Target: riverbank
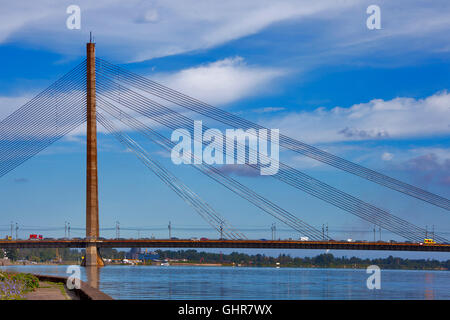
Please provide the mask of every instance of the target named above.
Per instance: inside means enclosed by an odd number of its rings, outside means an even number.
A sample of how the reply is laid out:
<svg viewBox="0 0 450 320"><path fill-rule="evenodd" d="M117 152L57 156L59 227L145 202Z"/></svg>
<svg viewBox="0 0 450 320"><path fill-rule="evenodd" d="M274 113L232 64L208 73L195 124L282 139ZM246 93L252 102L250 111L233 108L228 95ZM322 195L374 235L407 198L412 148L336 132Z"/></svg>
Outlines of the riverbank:
<svg viewBox="0 0 450 320"><path fill-rule="evenodd" d="M39 279L33 275L28 273L2 272L0 272L0 300L21 300L25 299L25 295L36 290L39 286Z"/></svg>
<svg viewBox="0 0 450 320"><path fill-rule="evenodd" d="M283 268L306 269L365 269L374 263L341 265L304 265L300 266L288 264L246 264L224 263L216 263L184 262L169 262L163 263L159 262L151 263L136 263L132 264L128 263L109 263L105 262L105 265L112 266L132 266L136 265L141 266L157 266L166 267L170 266L201 267L226 267L249 268ZM399 265L388 266L380 264L379 267L384 270L411 270L434 271L449 271L449 268L441 267L411 266L411 267ZM8 264L0 265L1 266L58 266L63 266L78 265L77 262L46 263L34 262L11 262Z"/></svg>
<svg viewBox="0 0 450 320"><path fill-rule="evenodd" d="M67 281L67 277L49 275L37 274L32 274L39 279L39 281L53 284L53 288L55 286L59 287L62 294L63 292L63 287L70 300L113 300L110 296L96 288L83 281L79 280L80 287L78 288L76 287L70 290L66 286Z"/></svg>
<svg viewBox="0 0 450 320"><path fill-rule="evenodd" d="M79 300L79 297L70 290L68 290L66 286L62 283L58 283L47 281L39 281L39 287L33 291L25 294L25 300Z"/></svg>
<svg viewBox="0 0 450 320"><path fill-rule="evenodd" d="M2 271L0 274L0 300L113 300L110 296L80 280L80 286L70 289L67 286L67 277L27 273L8 272Z"/></svg>
<svg viewBox="0 0 450 320"><path fill-rule="evenodd" d="M181 263L173 262L175 263L170 263L169 266L171 265L174 266L192 266L209 267L216 267L231 266L229 265L220 264L212 263Z"/></svg>
<svg viewBox="0 0 450 320"><path fill-rule="evenodd" d="M125 252L114 249L102 249L100 253L105 262L114 265L140 265L144 264L161 265L168 265L205 266L222 266L288 268L315 268L362 269L374 264L382 269L397 270L450 270L450 260L437 260L429 258L412 259L390 256L383 258L366 258L339 256L337 251L334 255L330 253L322 253L312 257L297 257L286 254L280 254L276 256L268 256L264 254L249 254L237 252L221 253L198 251L194 249L180 250L162 250L158 249L151 253L136 251ZM0 266L6 266L10 264L17 265L79 265L82 258L83 253L75 250L61 249L58 254L50 249L33 248L35 249L23 249L7 252L9 256L5 259L0 259Z"/></svg>

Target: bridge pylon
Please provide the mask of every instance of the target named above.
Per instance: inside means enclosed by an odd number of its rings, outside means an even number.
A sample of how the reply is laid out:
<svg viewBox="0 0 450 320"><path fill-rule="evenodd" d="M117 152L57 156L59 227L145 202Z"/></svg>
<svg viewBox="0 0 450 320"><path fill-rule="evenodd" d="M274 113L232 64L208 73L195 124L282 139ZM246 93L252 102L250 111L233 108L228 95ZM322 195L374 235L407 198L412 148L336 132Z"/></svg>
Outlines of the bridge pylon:
<svg viewBox="0 0 450 320"><path fill-rule="evenodd" d="M96 115L96 83L95 60L95 44L91 41L86 45L87 53L87 93L86 97L87 105L87 152L86 175L86 238L89 242L86 248L86 253L85 258L81 264L85 266L103 266L104 264L99 254L96 242L99 236L99 216L98 193L97 153L97 138Z"/></svg>

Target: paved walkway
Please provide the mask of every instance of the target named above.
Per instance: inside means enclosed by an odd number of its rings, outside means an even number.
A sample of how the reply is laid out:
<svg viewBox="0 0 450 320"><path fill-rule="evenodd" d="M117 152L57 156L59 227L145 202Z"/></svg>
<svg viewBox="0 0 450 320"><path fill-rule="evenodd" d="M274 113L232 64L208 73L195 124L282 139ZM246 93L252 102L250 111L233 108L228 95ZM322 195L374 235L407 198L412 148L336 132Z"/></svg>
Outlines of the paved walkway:
<svg viewBox="0 0 450 320"><path fill-rule="evenodd" d="M61 283L45 282L41 281L39 286L36 290L25 295L26 300L76 300L77 297Z"/></svg>

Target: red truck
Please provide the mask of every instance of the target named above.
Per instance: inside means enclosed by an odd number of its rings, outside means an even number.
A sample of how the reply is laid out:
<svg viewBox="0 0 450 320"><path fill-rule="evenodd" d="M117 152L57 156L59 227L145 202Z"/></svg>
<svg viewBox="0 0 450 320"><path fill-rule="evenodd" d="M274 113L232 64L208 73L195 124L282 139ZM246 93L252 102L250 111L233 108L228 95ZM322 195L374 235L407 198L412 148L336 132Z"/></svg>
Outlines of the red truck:
<svg viewBox="0 0 450 320"><path fill-rule="evenodd" d="M28 241L29 240L43 240L43 236L41 235L34 234L30 234L29 237Z"/></svg>

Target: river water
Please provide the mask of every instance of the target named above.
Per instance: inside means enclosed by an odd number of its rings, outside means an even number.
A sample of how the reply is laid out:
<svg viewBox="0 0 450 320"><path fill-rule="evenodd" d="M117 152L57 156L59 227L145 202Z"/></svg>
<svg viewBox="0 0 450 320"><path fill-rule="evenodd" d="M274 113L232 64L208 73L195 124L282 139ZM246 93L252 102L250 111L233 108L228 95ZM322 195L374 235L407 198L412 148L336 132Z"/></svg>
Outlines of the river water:
<svg viewBox="0 0 450 320"><path fill-rule="evenodd" d="M260 300L271 299L413 299L450 299L450 271L381 270L381 289L368 290L366 283L368 276L365 269L336 269L262 268L175 266L107 266L102 268L81 268L81 278L116 299L256 299ZM64 276L69 276L66 272L67 266L16 266L0 267L1 270L5 270Z"/></svg>

